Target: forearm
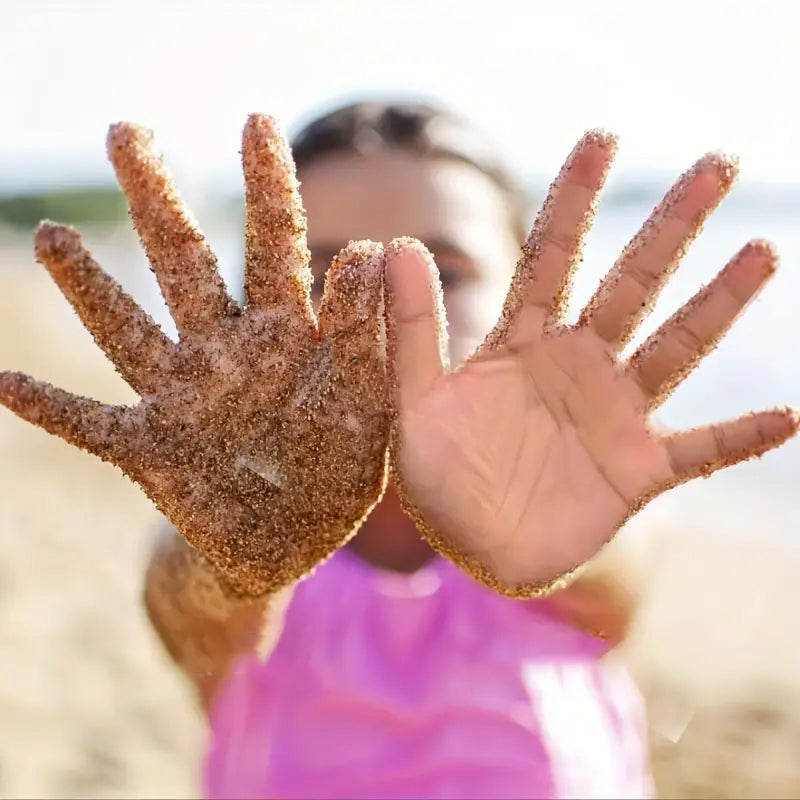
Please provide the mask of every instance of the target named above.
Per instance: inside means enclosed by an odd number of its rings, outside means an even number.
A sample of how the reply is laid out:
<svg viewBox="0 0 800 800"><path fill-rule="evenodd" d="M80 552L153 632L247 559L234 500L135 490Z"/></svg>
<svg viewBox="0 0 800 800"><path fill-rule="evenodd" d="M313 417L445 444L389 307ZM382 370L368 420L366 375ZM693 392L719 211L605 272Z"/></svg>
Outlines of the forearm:
<svg viewBox="0 0 800 800"><path fill-rule="evenodd" d="M550 596L548 600L556 614L570 624L584 631L608 640L611 647L617 647L626 637L631 627L639 602L641 589L638 572L629 560L621 558L618 553L610 558L601 558L588 564L575 580L568 586Z"/></svg>
<svg viewBox="0 0 800 800"><path fill-rule="evenodd" d="M209 707L218 687L239 655L257 651L265 657L277 639L289 595L287 591L261 598L237 598L227 590L211 564L170 527L164 526L145 574L144 600L149 619L173 659L194 683L205 707Z"/></svg>

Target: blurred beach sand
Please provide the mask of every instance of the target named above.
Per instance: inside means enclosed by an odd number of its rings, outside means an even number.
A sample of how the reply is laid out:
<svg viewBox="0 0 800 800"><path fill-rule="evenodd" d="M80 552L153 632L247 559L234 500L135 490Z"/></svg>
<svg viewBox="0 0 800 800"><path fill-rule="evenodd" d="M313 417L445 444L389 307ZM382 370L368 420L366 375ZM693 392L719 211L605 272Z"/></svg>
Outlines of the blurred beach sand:
<svg viewBox="0 0 800 800"><path fill-rule="evenodd" d="M156 513L142 493L117 471L4 413L0 413L0 760L0 797L198 797L200 760L205 742L204 725L190 692L150 631L139 596ZM625 653L646 694L652 717L652 735L658 791L662 797L800 797L800 562L783 551L725 538L724 522L714 536L693 531L688 521L660 533L657 571L649 585L646 602ZM44 271L35 265L26 241L23 247L0 247L0 366L23 370L76 392L123 403L133 397L77 321Z"/></svg>

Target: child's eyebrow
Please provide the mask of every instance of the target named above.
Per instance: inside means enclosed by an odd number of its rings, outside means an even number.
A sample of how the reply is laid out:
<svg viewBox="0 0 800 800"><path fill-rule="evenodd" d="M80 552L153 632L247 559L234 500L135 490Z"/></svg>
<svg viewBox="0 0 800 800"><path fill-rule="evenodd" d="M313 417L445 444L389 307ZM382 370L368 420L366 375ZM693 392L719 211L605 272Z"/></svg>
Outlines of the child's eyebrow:
<svg viewBox="0 0 800 800"><path fill-rule="evenodd" d="M474 260L472 256L461 246L449 238L438 235L432 235L434 236L420 237L420 241L422 241L428 249L436 255L437 253L451 255L467 260Z"/></svg>
<svg viewBox="0 0 800 800"><path fill-rule="evenodd" d="M449 257L470 266L473 270L478 270L479 259L462 246L451 239L440 235L419 238L432 253L435 260L445 257Z"/></svg>

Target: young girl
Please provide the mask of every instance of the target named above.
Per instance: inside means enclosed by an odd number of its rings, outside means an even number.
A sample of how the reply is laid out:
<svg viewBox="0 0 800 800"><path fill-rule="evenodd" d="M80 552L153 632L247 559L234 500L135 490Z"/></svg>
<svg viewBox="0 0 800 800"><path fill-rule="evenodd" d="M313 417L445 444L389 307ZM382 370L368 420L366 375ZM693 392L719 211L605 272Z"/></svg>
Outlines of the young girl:
<svg viewBox="0 0 800 800"><path fill-rule="evenodd" d="M451 361L465 366L447 373L433 260L419 244L401 240L381 250L357 250L334 260L313 339L331 343L323 362L315 349L294 353L289 305L303 303L303 235L288 157L265 119L251 118L243 146L248 205L247 297L284 327L272 337L262 314L238 342L251 374L242 375L236 350L207 345L210 319L195 298L217 307L224 325L238 326L239 315L192 248L200 246L145 138L130 127L111 131L111 156L182 337L175 351L109 289L98 292L99 275L76 243L40 231L38 254L144 399L143 417L109 415L16 376L0 382L0 396L15 412L124 466L191 542L166 531L147 574L145 597L151 619L173 656L195 682L209 710L213 738L205 772L208 797L645 797L652 794L642 704L625 672L600 658L625 635L633 594L621 579L587 570L568 581L559 579L595 554L629 515L668 486L769 449L795 433L796 419L790 411L767 412L705 429L660 436L647 429L646 416L714 344L775 268L773 251L754 242L621 367L615 359L685 248L732 181L733 165L718 156L703 159L675 185L571 329L559 323L569 278L613 150L613 139L599 132L585 136L558 177L513 273L525 224L525 201L471 126L439 110L412 104L363 103L338 109L300 132L293 149L307 214L316 300L328 266L347 240L414 236L432 251L444 291ZM284 430L281 446L242 453L237 413L287 362L293 370L292 392L276 395L277 415L264 430ZM375 354L382 339L379 273L385 276L389 386L384 390ZM381 461L391 426L392 480L380 501L345 548L339 548L382 491ZM267 540L244 526L250 511L272 532ZM297 412L326 409L335 431ZM345 366L338 382L318 375L340 357ZM176 389L176 376L194 382L192 402ZM356 458L352 437L378 442ZM388 418L372 395L392 397ZM349 490L355 501L332 522ZM274 400L259 394L259 414ZM237 478L224 477L232 458Z"/></svg>

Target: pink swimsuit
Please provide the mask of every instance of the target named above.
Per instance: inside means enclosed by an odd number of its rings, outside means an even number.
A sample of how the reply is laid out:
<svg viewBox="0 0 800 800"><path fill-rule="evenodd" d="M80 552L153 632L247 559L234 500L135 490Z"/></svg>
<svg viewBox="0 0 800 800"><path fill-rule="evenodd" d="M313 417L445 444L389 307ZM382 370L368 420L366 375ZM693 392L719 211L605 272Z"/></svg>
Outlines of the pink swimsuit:
<svg viewBox="0 0 800 800"><path fill-rule="evenodd" d="M296 588L282 636L268 662L244 658L220 693L212 715L213 738L206 766L206 793L209 798L635 798L652 796L644 715L639 695L624 670L597 662L607 645L562 623L548 610L548 600L512 601L482 587L441 558L411 576L382 572L343 549Z"/></svg>

